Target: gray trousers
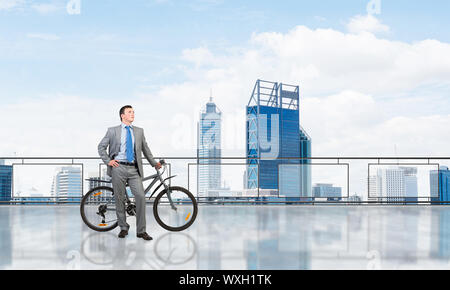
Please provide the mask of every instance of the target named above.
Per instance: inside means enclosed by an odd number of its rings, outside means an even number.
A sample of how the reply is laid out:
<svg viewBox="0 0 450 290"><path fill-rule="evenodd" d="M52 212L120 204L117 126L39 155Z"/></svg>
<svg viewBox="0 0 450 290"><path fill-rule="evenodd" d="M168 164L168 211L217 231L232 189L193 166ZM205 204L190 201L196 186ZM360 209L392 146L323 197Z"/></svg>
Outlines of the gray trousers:
<svg viewBox="0 0 450 290"><path fill-rule="evenodd" d="M135 198L136 206L136 232L139 234L146 231L146 225L145 210L146 206L145 195L141 176L139 174L137 167L120 164L118 167L113 167L111 172L112 176L112 183L114 192L116 207L116 212L118 220L118 224L121 230L128 230L130 226L126 221L126 213L125 209L126 195L126 183L128 182L131 191Z"/></svg>

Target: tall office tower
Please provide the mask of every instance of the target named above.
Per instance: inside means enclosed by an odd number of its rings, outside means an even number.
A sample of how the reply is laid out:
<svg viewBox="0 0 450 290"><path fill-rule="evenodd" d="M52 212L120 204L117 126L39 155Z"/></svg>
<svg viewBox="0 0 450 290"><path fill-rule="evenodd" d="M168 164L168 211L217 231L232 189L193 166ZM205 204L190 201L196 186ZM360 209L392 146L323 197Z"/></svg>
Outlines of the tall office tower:
<svg viewBox="0 0 450 290"><path fill-rule="evenodd" d="M68 166L59 168L57 172L54 177L52 187L52 196L57 197L61 200L76 200L76 198L80 198L82 195L82 176L80 167L74 167Z"/></svg>
<svg viewBox="0 0 450 290"><path fill-rule="evenodd" d="M418 201L418 185L417 172L417 168L415 167L398 167L403 170L404 176L404 182L405 190L404 194L406 202L407 201Z"/></svg>
<svg viewBox="0 0 450 290"><path fill-rule="evenodd" d="M369 178L369 193L368 197L370 198L381 197L381 175L378 174L378 173L375 175L370 175Z"/></svg>
<svg viewBox="0 0 450 290"><path fill-rule="evenodd" d="M369 196L381 198L388 201L417 201L418 197L417 171L417 167L393 167L389 168L381 168L377 169L377 174L369 177Z"/></svg>
<svg viewBox="0 0 450 290"><path fill-rule="evenodd" d="M277 190L280 197L293 198L312 197L310 160L301 158L311 157L311 139L299 124L299 86L295 86L261 80L257 80L250 99L246 108L247 116L246 127L247 183L247 189L258 189L260 195L271 190Z"/></svg>
<svg viewBox="0 0 450 290"><path fill-rule="evenodd" d="M12 166L6 165L4 165L4 160L0 160L0 201L7 201L11 200L12 194Z"/></svg>
<svg viewBox="0 0 450 290"><path fill-rule="evenodd" d="M211 97L204 110L201 111L199 121L197 125L197 153L198 159L197 173L198 195L201 196L207 196L208 190L221 188L221 161L221 112L213 101Z"/></svg>
<svg viewBox="0 0 450 290"><path fill-rule="evenodd" d="M431 201L435 201L446 202L443 204L448 204L450 200L450 171L447 166L440 166L438 170L430 170L430 193Z"/></svg>
<svg viewBox="0 0 450 290"><path fill-rule="evenodd" d="M396 168L392 168L390 169L386 169L382 171L382 186L383 196L387 198L388 201L401 201L401 199L404 195L405 190L403 170Z"/></svg>

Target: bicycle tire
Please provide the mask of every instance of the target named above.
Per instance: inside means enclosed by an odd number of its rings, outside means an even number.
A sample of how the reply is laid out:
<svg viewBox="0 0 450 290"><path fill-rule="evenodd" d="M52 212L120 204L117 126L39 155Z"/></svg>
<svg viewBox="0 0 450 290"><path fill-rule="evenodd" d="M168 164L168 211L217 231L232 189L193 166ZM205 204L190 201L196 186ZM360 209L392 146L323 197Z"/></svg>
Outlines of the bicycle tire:
<svg viewBox="0 0 450 290"><path fill-rule="evenodd" d="M154 201L153 207L153 211L155 219L160 226L167 230L175 232L181 231L186 229L192 225L196 218L198 210L197 202L195 198L191 192L186 189L182 187L177 186L173 186L168 188L171 190L177 190L183 192L189 197L193 204L194 208L191 218L188 223L187 223L182 226L178 227L173 227L165 224L161 219L158 214L158 209L157 209L159 202L160 199L167 193L167 189L162 190L157 196Z"/></svg>
<svg viewBox="0 0 450 290"><path fill-rule="evenodd" d="M101 232L105 232L110 231L117 227L118 226L118 222L117 221L110 226L106 227L98 227L90 223L85 214L84 208L86 202L92 193L101 190L109 190L113 193L113 188L105 186L100 186L92 189L85 194L82 199L80 205L80 212L83 222L90 228L96 231Z"/></svg>

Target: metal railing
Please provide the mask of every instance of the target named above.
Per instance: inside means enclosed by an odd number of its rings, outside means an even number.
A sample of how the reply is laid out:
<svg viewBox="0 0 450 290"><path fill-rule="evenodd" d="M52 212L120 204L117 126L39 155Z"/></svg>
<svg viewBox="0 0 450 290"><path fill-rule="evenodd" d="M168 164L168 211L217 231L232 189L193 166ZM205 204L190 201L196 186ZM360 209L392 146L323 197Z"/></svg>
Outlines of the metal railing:
<svg viewBox="0 0 450 290"><path fill-rule="evenodd" d="M284 204L300 204L379 205L411 205L416 204L437 205L450 204L448 200L442 200L440 175L441 165L450 165L450 157L429 156L423 157L416 156L406 157L379 156L349 157L345 156L337 157L313 157L305 158L281 157L276 159L239 157L223 157L219 158L203 157L167 156L163 157L155 156L156 160L165 159L172 169L172 164L179 163L177 175L183 177L170 182L189 188L200 204ZM14 157L0 157L7 165L11 166L11 200L1 199L0 191L0 204L22 205L35 204L77 204L88 190L85 171L88 166L85 164L90 163L91 169L96 167L99 178L106 167L99 157L55 157L51 156L29 157ZM198 168L202 166L239 166L246 167L250 165L256 166L247 161L257 159L258 173L264 172L265 168L261 165L261 161L272 160L277 167L275 171L277 181L271 180L280 187L271 189L263 188L264 177L257 176L257 188L241 188L242 195L226 196L199 195L199 175ZM29 165L46 166L79 166L81 175L81 194L77 196L69 195L63 196L50 194L37 196L19 194L14 190L15 184L14 175L17 167ZM307 168L320 167L323 174L324 167L341 167L345 177L341 178L344 182L341 188L344 193L339 196L319 196L310 193L306 195L301 192L296 195L282 195L284 183L280 179L281 166L291 166L296 165ZM393 173L395 173L395 167L400 168L428 167L429 175L422 173L422 178L429 178L429 194L420 194L419 187L417 196L403 196L398 194L394 196L382 195L371 187L371 180L382 177L370 174L371 169L385 166L394 167ZM438 172L438 177L433 194L431 187L431 167ZM220 159L220 164L216 161L209 164L200 163L202 159L211 160ZM196 178L192 177L191 171L193 167L197 168ZM413 174L408 181L414 180ZM327 184L321 180L318 184ZM310 175L310 182L315 177ZM149 162L143 164L149 167ZM313 183L307 186L313 188ZM406 180L402 186L406 187ZM39 179L37 174L35 182ZM300 165L300 161L306 163ZM0 174L0 178L6 177Z"/></svg>

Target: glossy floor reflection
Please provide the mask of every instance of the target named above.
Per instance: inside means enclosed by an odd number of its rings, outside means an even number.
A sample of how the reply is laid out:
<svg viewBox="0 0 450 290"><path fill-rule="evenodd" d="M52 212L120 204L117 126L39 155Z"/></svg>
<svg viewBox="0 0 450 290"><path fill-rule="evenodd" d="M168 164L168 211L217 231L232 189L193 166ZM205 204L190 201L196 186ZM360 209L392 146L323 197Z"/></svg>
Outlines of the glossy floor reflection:
<svg viewBox="0 0 450 290"><path fill-rule="evenodd" d="M149 242L136 238L134 218L129 220L130 232L126 239L117 239L118 229L105 233L97 233L86 227L81 220L78 206L0 206L0 269L450 269L450 207L442 206L231 206L201 206L195 224L186 231L179 233L170 233L158 226L153 217L151 210L147 211L147 229L155 240Z"/></svg>

